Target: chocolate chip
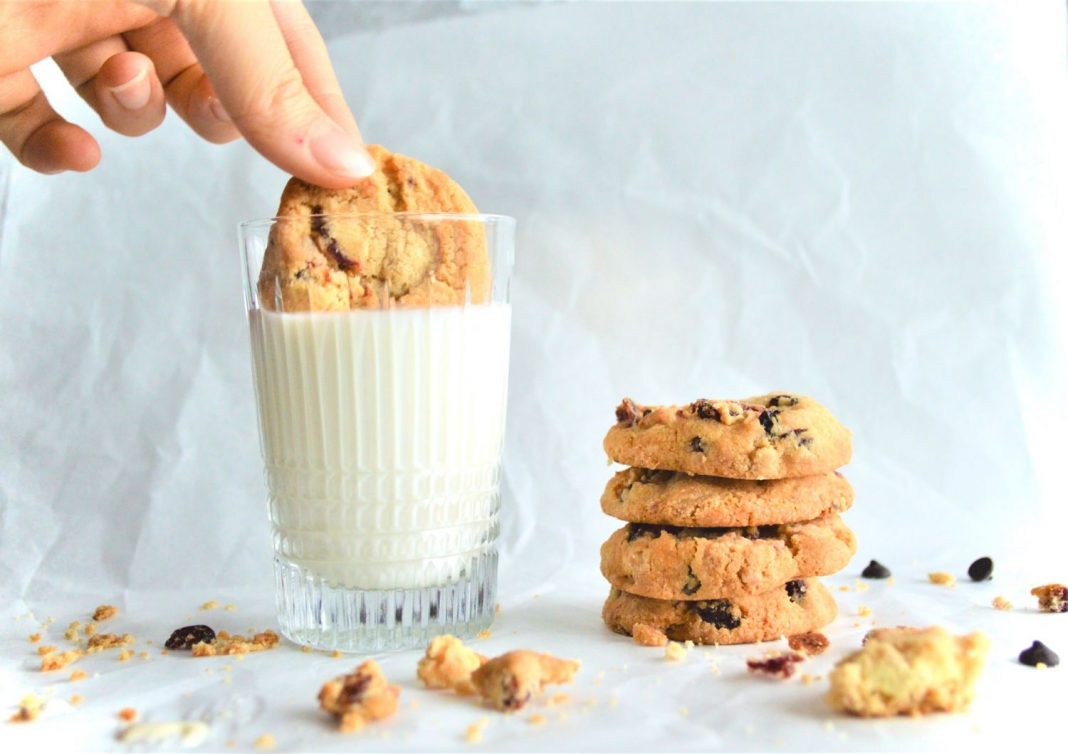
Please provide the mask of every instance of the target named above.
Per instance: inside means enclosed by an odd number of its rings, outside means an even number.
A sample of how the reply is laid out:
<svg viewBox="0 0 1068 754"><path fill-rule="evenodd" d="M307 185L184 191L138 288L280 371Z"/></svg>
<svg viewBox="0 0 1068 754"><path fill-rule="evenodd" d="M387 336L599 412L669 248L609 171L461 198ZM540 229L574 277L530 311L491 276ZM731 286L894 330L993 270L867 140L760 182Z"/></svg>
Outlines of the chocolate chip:
<svg viewBox="0 0 1068 754"><path fill-rule="evenodd" d="M166 641L164 646L168 649L177 650L191 649L194 644L202 642L210 644L215 642L216 636L214 630L205 625L193 625L176 629Z"/></svg>
<svg viewBox="0 0 1068 754"><path fill-rule="evenodd" d="M793 675L798 664L804 661L804 657L796 653L788 653L781 655L758 659L751 658L747 659L747 667L750 672L777 678L786 679Z"/></svg>
<svg viewBox="0 0 1068 754"><path fill-rule="evenodd" d="M702 453L706 452L706 447L702 439L698 436L694 436L690 442L690 447L691 451L695 452Z"/></svg>
<svg viewBox="0 0 1068 754"><path fill-rule="evenodd" d="M868 566L863 569L861 576L868 579L885 579L891 577L891 571L885 566L875 560L871 560Z"/></svg>
<svg viewBox="0 0 1068 754"><path fill-rule="evenodd" d="M627 426L632 426L637 423L638 417L638 406L630 398L624 398L620 405L616 408L615 413L617 423Z"/></svg>
<svg viewBox="0 0 1068 754"><path fill-rule="evenodd" d="M800 603L804 598L807 593L807 586L803 580L792 580L785 584L786 591L791 602Z"/></svg>
<svg viewBox="0 0 1068 754"><path fill-rule="evenodd" d="M701 419L709 419L720 420L720 412L714 407L710 401L702 399L691 404L691 408L696 415Z"/></svg>
<svg viewBox="0 0 1068 754"><path fill-rule="evenodd" d="M1019 662L1025 665L1035 667L1040 663L1048 667L1053 667L1059 665L1059 656L1052 650L1041 642L1036 640L1031 647L1022 651L1019 656Z"/></svg>
<svg viewBox="0 0 1068 754"><path fill-rule="evenodd" d="M733 629L740 625L742 619L736 614L733 604L728 600L720 599L685 603L704 621L712 625L716 628Z"/></svg>
<svg viewBox="0 0 1068 754"><path fill-rule="evenodd" d="M772 436L774 435L774 421L779 412L778 410L773 409L769 409L761 412L759 416L759 420L767 435Z"/></svg>
<svg viewBox="0 0 1068 754"><path fill-rule="evenodd" d="M768 402L768 407L792 407L797 405L799 401L799 398L789 395L783 394L772 397Z"/></svg>
<svg viewBox="0 0 1068 754"><path fill-rule="evenodd" d="M978 582L991 579L993 570L993 560L989 557L981 557L973 562L968 569L968 574L972 581Z"/></svg>
<svg viewBox="0 0 1068 754"><path fill-rule="evenodd" d="M702 584L701 582L692 571L692 567L688 566L688 575L686 581L681 587L681 591L688 596L690 596L698 592L701 588Z"/></svg>

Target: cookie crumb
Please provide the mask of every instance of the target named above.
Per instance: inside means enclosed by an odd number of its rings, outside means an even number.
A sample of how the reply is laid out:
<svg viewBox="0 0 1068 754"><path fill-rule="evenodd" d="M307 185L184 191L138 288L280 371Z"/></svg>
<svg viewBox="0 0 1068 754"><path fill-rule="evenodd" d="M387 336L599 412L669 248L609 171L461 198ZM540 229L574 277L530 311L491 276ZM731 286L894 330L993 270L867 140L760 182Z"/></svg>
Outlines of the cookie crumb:
<svg viewBox="0 0 1068 754"><path fill-rule="evenodd" d="M476 639L488 639L492 637L492 631L489 629L484 629L477 634Z"/></svg>
<svg viewBox="0 0 1068 754"><path fill-rule="evenodd" d="M956 581L956 577L950 573L942 571L932 572L928 573L928 578L931 583L942 586L951 587L955 586Z"/></svg>
<svg viewBox="0 0 1068 754"><path fill-rule="evenodd" d="M487 659L464 645L460 639L446 633L431 640L417 666L417 676L428 688L449 689L461 695L470 695L476 692L471 680L471 674L485 663Z"/></svg>
<svg viewBox="0 0 1068 754"><path fill-rule="evenodd" d="M1012 610L1013 606L1009 600L999 595L994 598L992 602L993 607L998 610L1005 611Z"/></svg>
<svg viewBox="0 0 1068 754"><path fill-rule="evenodd" d="M850 587L846 585L842 585L838 587L838 591L841 592L848 592L850 591Z"/></svg>
<svg viewBox="0 0 1068 754"><path fill-rule="evenodd" d="M95 622L91 622L84 625L83 632L86 637L91 637L95 635L98 631L98 627Z"/></svg>
<svg viewBox="0 0 1068 754"><path fill-rule="evenodd" d="M136 709L130 707L126 707L118 710L117 717L124 722L131 723L137 720L140 715Z"/></svg>
<svg viewBox="0 0 1068 754"><path fill-rule="evenodd" d="M80 638L78 633L81 626L81 622L76 620L70 623L64 634L64 638L70 641L79 641Z"/></svg>
<svg viewBox="0 0 1068 754"><path fill-rule="evenodd" d="M254 748L261 750L273 750L276 746L276 741L274 736L269 733L258 736L253 743Z"/></svg>
<svg viewBox="0 0 1068 754"><path fill-rule="evenodd" d="M118 608L111 605L99 605L94 611L92 617L92 621L103 621L111 618L118 614Z"/></svg>
<svg viewBox="0 0 1068 754"><path fill-rule="evenodd" d="M228 612L234 612L238 609L237 608L235 604L227 604L224 606L224 610Z"/></svg>
<svg viewBox="0 0 1068 754"><path fill-rule="evenodd" d="M40 670L46 672L57 670L67 666L81 658L84 654L79 650L75 649L62 652L51 653L43 657L41 661Z"/></svg>
<svg viewBox="0 0 1068 754"><path fill-rule="evenodd" d="M864 605L860 605L857 610L857 615L862 617L866 617L872 615L872 611L870 607Z"/></svg>
<svg viewBox="0 0 1068 754"><path fill-rule="evenodd" d="M805 686L808 686L815 682L815 678L811 674L805 673L799 677L800 683Z"/></svg>
<svg viewBox="0 0 1068 754"><path fill-rule="evenodd" d="M42 656L47 655L58 650L58 647L54 645L42 645L37 647L37 655Z"/></svg>
<svg viewBox="0 0 1068 754"><path fill-rule="evenodd" d="M530 716L527 720L528 723L532 725L543 725L547 720L543 714L537 713Z"/></svg>
<svg viewBox="0 0 1068 754"><path fill-rule="evenodd" d="M547 706L556 706L564 703L568 701L570 697L566 692L558 692L551 697L546 702Z"/></svg>
<svg viewBox="0 0 1068 754"><path fill-rule="evenodd" d="M300 647L300 652L303 653L310 653L313 651L312 647L305 645L304 645Z"/></svg>
<svg viewBox="0 0 1068 754"><path fill-rule="evenodd" d="M665 646L668 642L668 638L664 632L647 624L641 623L635 623L631 629L632 636L635 643L644 646L654 647Z"/></svg>
<svg viewBox="0 0 1068 754"><path fill-rule="evenodd" d="M1038 598L1039 611L1046 612L1052 612L1059 613L1068 612L1068 587L1058 583L1034 587L1030 593Z"/></svg>
<svg viewBox="0 0 1068 754"><path fill-rule="evenodd" d="M687 651L683 644L673 641L669 641L666 646L664 655L667 660L672 661L679 661L684 660L687 656Z"/></svg>
<svg viewBox="0 0 1068 754"><path fill-rule="evenodd" d="M217 600L210 600L203 603L199 608L200 610L205 611L211 610L217 608L219 604Z"/></svg>
<svg viewBox="0 0 1068 754"><path fill-rule="evenodd" d="M279 645L280 640L277 634L270 630L265 630L250 637L238 635L231 635L224 631L220 631L214 641L210 643L202 641L193 644L191 648L193 657L206 657L228 655L233 655L236 661L242 661L247 654L273 649Z"/></svg>
<svg viewBox="0 0 1068 754"><path fill-rule="evenodd" d="M32 633L27 638L30 643L38 643L41 639L41 633Z"/></svg>
<svg viewBox="0 0 1068 754"><path fill-rule="evenodd" d="M124 662L128 660L132 657L134 653L130 650L124 648L117 657L120 662Z"/></svg>
<svg viewBox="0 0 1068 754"><path fill-rule="evenodd" d="M74 694L69 697L69 702L72 706L76 706L81 704L86 700L83 696L79 694Z"/></svg>
<svg viewBox="0 0 1068 754"><path fill-rule="evenodd" d="M464 738L467 743L473 744L481 742L483 738L483 733L489 722L489 717L484 717L469 725L466 729Z"/></svg>
<svg viewBox="0 0 1068 754"><path fill-rule="evenodd" d="M337 659L344 657L344 654L340 650L336 649L331 652L329 656L332 658Z"/></svg>
<svg viewBox="0 0 1068 754"><path fill-rule="evenodd" d="M113 648L129 646L135 642L135 637L129 633L121 635L108 633L110 634L99 634L92 636L89 640L87 648L87 653L91 654Z"/></svg>
<svg viewBox="0 0 1068 754"><path fill-rule="evenodd" d="M13 723L32 722L37 719L43 710L46 704L46 700L31 692L20 699L18 710L9 718L9 722Z"/></svg>
<svg viewBox="0 0 1068 754"><path fill-rule="evenodd" d="M813 656L821 654L829 647L830 643L828 637L824 634L820 632L807 632L789 637L788 642L788 646L793 650L809 656Z"/></svg>
<svg viewBox="0 0 1068 754"><path fill-rule="evenodd" d="M76 669L70 674L69 679L70 682L77 682L83 680L87 678L87 674L84 670Z"/></svg>
<svg viewBox="0 0 1068 754"><path fill-rule="evenodd" d="M150 658L150 654L146 651L141 651L139 654L140 659L145 660L149 660Z"/></svg>

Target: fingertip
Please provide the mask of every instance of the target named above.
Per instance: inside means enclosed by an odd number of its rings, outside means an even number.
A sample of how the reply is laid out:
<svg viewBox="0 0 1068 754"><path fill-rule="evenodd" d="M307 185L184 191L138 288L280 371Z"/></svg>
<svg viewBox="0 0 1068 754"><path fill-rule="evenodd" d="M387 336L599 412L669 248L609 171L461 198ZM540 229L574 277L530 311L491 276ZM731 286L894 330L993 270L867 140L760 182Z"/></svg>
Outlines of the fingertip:
<svg viewBox="0 0 1068 754"><path fill-rule="evenodd" d="M201 81L192 89L187 106L187 121L201 137L212 143L219 144L227 143L240 137L240 133L223 104L217 96L208 78L201 73Z"/></svg>
<svg viewBox="0 0 1068 754"><path fill-rule="evenodd" d="M73 124L62 121L51 121L40 126L24 143L19 155L20 161L29 168L45 174L53 174L70 170L78 172L86 172L94 168L99 163L101 156L99 145L93 137L83 129Z"/></svg>

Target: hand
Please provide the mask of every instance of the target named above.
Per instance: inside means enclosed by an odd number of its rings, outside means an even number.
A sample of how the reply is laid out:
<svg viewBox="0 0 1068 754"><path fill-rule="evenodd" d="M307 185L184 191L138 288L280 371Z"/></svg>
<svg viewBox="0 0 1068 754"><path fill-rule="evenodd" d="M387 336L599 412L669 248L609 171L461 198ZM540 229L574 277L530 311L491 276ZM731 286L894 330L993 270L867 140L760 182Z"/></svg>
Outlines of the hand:
<svg viewBox="0 0 1068 754"><path fill-rule="evenodd" d="M372 173L375 166L365 149L354 119L345 102L322 40L302 3L286 0L55 0L34 2L0 2L0 141L26 166L44 173L91 170L100 160L99 144L83 129L66 121L50 106L28 66L51 55L70 82L110 128L129 137L143 134L161 124L168 104L204 139L221 144L243 135L254 148L282 169L311 183L334 188L347 186Z"/></svg>

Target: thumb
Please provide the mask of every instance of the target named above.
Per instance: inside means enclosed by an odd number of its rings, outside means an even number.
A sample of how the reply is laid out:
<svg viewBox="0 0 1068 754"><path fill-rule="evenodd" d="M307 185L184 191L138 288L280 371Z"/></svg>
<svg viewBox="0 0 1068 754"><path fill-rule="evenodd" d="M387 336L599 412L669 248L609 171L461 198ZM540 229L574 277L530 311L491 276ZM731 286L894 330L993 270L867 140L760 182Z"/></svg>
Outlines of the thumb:
<svg viewBox="0 0 1068 754"><path fill-rule="evenodd" d="M374 172L375 165L351 123L343 125L330 117L311 95L294 61L268 2L221 2L178 0L170 4L170 16L181 29L213 85L216 95L237 128L253 147L278 167L308 182L330 188L349 186Z"/></svg>

